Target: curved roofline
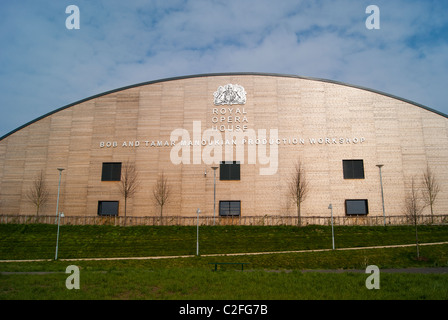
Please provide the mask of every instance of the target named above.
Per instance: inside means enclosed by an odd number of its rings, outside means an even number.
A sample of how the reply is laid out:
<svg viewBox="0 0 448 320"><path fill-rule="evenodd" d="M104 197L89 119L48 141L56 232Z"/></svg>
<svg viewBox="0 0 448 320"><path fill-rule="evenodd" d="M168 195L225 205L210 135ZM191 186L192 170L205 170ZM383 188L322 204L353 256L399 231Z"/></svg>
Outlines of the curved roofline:
<svg viewBox="0 0 448 320"><path fill-rule="evenodd" d="M0 141L1 141L14 133L38 121L58 112L87 101L113 93L146 85L164 82L194 78L205 77L230 76L250 75L292 78L322 82L340 85L354 88L375 93L411 104L426 110L437 114L448 119L448 115L436 110L410 100L380 91L369 88L332 80L319 78L301 76L288 74L253 72L231 72L229 73L212 73L198 74L166 78L144 82L122 87L91 96L69 104L45 114L19 127L0 137Z"/></svg>

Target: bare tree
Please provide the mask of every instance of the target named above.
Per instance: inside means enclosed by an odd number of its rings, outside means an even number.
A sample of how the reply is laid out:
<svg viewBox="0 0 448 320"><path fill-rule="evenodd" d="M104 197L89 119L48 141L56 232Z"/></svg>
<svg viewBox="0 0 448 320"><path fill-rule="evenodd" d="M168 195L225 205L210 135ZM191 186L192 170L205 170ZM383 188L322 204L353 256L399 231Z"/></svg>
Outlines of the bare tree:
<svg viewBox="0 0 448 320"><path fill-rule="evenodd" d="M168 202L170 193L170 187L168 183L168 178L166 177L165 176L163 171L159 176L153 190L153 194L156 202L159 207L160 207L160 216L162 220L163 213L163 209L164 205Z"/></svg>
<svg viewBox="0 0 448 320"><path fill-rule="evenodd" d="M418 231L417 229L420 217L424 209L424 205L418 195L417 189L415 185L414 178L412 178L411 183L411 187L405 199L405 214L408 220L414 225L415 229L416 242L417 254L417 259L421 258L420 257L419 250L418 235Z"/></svg>
<svg viewBox="0 0 448 320"><path fill-rule="evenodd" d="M42 170L39 175L38 173L33 181L33 184L27 192L26 195L27 200L31 203L36 207L36 215L39 215L39 211L47 202L49 197L49 193L43 174Z"/></svg>
<svg viewBox="0 0 448 320"><path fill-rule="evenodd" d="M433 223L433 206L440 190L440 188L436 178L434 174L430 169L431 168L427 167L426 172L423 173L423 188L422 192L423 198L425 205L430 207L431 217L431 223Z"/></svg>
<svg viewBox="0 0 448 320"><path fill-rule="evenodd" d="M130 198L134 196L139 186L138 174L136 170L135 165L127 162L122 166L121 175L121 180L119 186L120 193L121 193L125 200L125 220L124 224L126 225L127 201Z"/></svg>
<svg viewBox="0 0 448 320"><path fill-rule="evenodd" d="M297 208L298 222L298 226L301 226L301 204L306 198L308 194L309 190L309 185L304 172L303 166L300 160L298 160L295 165L294 171L289 183L289 192Z"/></svg>

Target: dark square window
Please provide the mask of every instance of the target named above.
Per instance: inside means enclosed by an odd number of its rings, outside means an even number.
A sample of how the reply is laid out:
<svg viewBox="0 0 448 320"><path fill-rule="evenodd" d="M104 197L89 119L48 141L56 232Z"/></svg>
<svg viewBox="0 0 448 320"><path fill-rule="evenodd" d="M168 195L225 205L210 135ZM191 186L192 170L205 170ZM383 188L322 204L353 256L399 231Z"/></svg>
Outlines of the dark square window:
<svg viewBox="0 0 448 320"><path fill-rule="evenodd" d="M98 204L98 215L101 216L108 216L112 215L117 216L118 214L119 201L99 201Z"/></svg>
<svg viewBox="0 0 448 320"><path fill-rule="evenodd" d="M120 181L121 179L121 170L122 164L123 163L120 162L116 163L103 163L102 172L102 181Z"/></svg>
<svg viewBox="0 0 448 320"><path fill-rule="evenodd" d="M241 212L241 201L220 201L219 206L219 215L222 216L240 216Z"/></svg>
<svg viewBox="0 0 448 320"><path fill-rule="evenodd" d="M346 215L367 215L368 213L368 201L363 199L364 200L346 200L345 203Z"/></svg>
<svg viewBox="0 0 448 320"><path fill-rule="evenodd" d="M238 161L224 161L220 163L220 180L240 180L240 162Z"/></svg>
<svg viewBox="0 0 448 320"><path fill-rule="evenodd" d="M364 172L363 160L343 160L343 171L344 179L365 179Z"/></svg>

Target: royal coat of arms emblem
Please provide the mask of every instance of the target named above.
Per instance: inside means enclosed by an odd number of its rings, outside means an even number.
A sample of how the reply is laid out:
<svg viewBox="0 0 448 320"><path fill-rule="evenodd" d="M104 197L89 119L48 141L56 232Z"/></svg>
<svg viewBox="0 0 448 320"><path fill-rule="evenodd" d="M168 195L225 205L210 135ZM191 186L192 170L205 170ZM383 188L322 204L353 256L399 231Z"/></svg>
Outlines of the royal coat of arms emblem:
<svg viewBox="0 0 448 320"><path fill-rule="evenodd" d="M235 84L228 84L224 86L219 86L217 91L214 94L214 105L223 105L246 104L246 94L245 90L242 86Z"/></svg>

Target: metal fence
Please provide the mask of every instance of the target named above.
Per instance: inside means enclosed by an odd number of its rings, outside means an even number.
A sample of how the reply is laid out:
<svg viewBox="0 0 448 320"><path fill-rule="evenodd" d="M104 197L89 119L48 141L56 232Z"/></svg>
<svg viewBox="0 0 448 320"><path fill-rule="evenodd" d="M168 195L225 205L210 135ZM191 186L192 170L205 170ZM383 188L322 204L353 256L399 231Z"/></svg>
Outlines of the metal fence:
<svg viewBox="0 0 448 320"><path fill-rule="evenodd" d="M98 225L131 226L143 225L154 226L195 226L199 222L199 225L228 225L261 226L298 225L298 220L297 216L264 215L266 216L259 216L227 217L199 216L198 222L196 216L167 216L162 218L158 216L130 216L126 217L120 216L66 216L60 219L60 225ZM56 215L0 215L0 224L57 224ZM384 225L384 216L337 216L333 218L333 225L379 226ZM331 217L325 216L305 216L301 218L301 226L312 225L331 225ZM435 225L448 224L448 215L419 216L418 224L433 224ZM385 221L387 225L407 225L412 223L405 215L398 216L386 216Z"/></svg>

